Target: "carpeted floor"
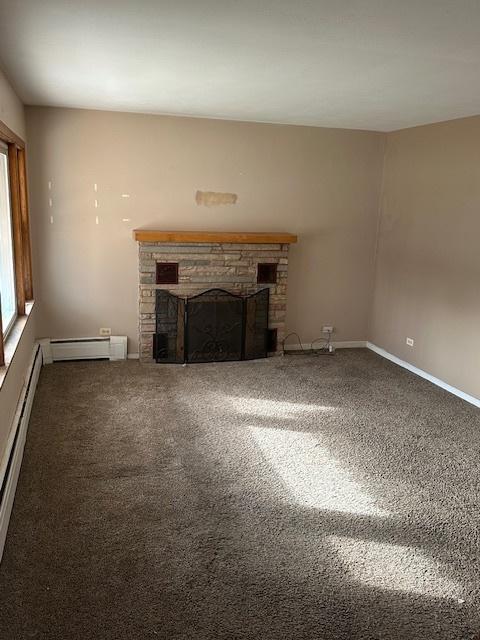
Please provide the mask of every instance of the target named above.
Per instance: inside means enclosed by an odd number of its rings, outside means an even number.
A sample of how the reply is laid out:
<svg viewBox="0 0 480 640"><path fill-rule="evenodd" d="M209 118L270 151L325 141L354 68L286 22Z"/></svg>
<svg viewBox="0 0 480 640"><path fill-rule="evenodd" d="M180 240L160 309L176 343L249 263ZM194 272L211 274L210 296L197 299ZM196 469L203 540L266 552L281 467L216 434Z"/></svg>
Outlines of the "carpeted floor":
<svg viewBox="0 0 480 640"><path fill-rule="evenodd" d="M44 639L115 640L160 639L169 640L467 640L480 631L480 411L366 350L344 350L331 357L293 356L265 361L184 367L94 362L56 364L44 367L37 392L17 494L0 575L0 639L5 640Z"/></svg>

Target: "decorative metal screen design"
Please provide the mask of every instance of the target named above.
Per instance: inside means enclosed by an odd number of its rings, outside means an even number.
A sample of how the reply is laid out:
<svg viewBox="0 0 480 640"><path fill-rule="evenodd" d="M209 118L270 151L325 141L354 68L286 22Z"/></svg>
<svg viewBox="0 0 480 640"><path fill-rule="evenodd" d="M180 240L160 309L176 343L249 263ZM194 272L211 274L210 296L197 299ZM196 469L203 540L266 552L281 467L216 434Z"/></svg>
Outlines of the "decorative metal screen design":
<svg viewBox="0 0 480 640"><path fill-rule="evenodd" d="M185 301L182 299L164 290L157 290L156 295L156 333L154 334L153 351L153 356L156 362L171 363L184 363L184 350L185 342L184 337L185 319Z"/></svg>
<svg viewBox="0 0 480 640"><path fill-rule="evenodd" d="M187 299L186 354L186 362L201 362L241 360L243 351L243 327L244 303L243 298L220 289L213 289Z"/></svg>
<svg viewBox="0 0 480 640"><path fill-rule="evenodd" d="M158 362L210 362L262 358L267 356L268 334L269 289L265 289L246 297L236 295L221 289L212 289L184 300L164 290L156 290L156 332L154 336L153 357Z"/></svg>

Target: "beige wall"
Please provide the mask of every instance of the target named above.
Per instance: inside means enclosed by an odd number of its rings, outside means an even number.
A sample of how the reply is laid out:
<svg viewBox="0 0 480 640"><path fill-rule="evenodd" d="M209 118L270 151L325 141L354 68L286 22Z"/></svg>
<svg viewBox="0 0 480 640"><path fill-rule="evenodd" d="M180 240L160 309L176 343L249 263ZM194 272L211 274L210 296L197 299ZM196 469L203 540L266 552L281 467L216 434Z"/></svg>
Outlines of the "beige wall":
<svg viewBox="0 0 480 640"><path fill-rule="evenodd" d="M137 247L130 234L133 228L224 230L284 230L299 234L299 244L291 249L287 325L307 343L319 335L323 323L333 323L337 328L336 340L366 340L372 291L374 249L383 156L384 134L368 132L258 124L94 111L28 107L27 113L36 295L40 298L39 335L60 337L97 335L100 327L111 327L114 333L129 335L129 352L137 352ZM238 193L237 205L206 208L195 205L196 189Z"/></svg>
<svg viewBox="0 0 480 640"><path fill-rule="evenodd" d="M11 428L19 397L24 381L28 365L33 352L33 344L35 336L35 317L36 309L31 314L11 364L0 388L0 461L4 456L7 439ZM25 123L23 106L16 96L13 90L0 70L0 119L19 136L25 139Z"/></svg>
<svg viewBox="0 0 480 640"><path fill-rule="evenodd" d="M374 298L370 337L375 344L471 395L480 399L480 117L476 117L388 133ZM413 348L406 345L406 336L416 340Z"/></svg>

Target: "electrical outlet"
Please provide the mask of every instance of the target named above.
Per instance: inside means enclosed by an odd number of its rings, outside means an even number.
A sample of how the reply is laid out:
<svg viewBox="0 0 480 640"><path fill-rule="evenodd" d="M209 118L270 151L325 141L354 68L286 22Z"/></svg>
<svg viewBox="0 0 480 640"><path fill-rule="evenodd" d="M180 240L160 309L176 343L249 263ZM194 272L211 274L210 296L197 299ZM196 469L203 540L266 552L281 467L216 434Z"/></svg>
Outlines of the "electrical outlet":
<svg viewBox="0 0 480 640"><path fill-rule="evenodd" d="M322 333L332 334L334 330L334 327L329 325L324 325L326 326L322 326Z"/></svg>
<svg viewBox="0 0 480 640"><path fill-rule="evenodd" d="M99 335L102 336L110 336L111 334L111 328L100 328L99 331Z"/></svg>
<svg viewBox="0 0 480 640"><path fill-rule="evenodd" d="M413 345L414 347L414 339L410 338L407 337L406 339L406 343L407 345L412 347Z"/></svg>

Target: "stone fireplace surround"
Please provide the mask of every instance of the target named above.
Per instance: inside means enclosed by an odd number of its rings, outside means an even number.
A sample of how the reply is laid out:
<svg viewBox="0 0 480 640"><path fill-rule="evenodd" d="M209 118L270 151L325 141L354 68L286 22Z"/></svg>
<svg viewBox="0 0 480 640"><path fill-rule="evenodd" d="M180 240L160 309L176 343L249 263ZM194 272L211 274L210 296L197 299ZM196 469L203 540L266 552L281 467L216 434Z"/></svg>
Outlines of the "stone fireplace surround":
<svg viewBox="0 0 480 640"><path fill-rule="evenodd" d="M239 295L249 295L267 287L270 289L269 310L269 329L277 329L277 352L281 351L285 332L285 324L289 244L296 241L296 236L286 233L232 233L210 232L169 232L136 230L133 237L138 241L139 289L139 357L142 362L153 362L153 336L155 332L155 289L164 289L177 296L186 298L213 288L220 288ZM156 284L156 264L160 263L178 263L178 284ZM257 283L258 264L277 264L276 283Z"/></svg>

